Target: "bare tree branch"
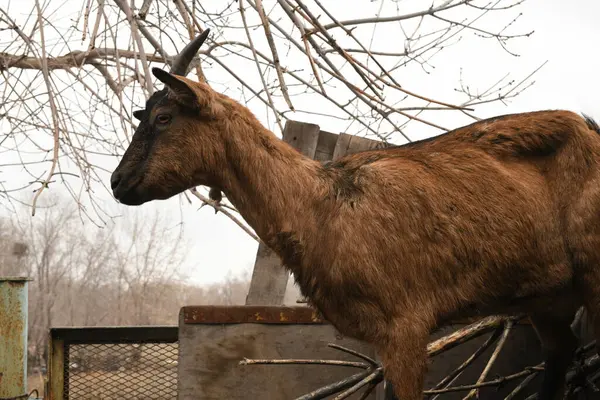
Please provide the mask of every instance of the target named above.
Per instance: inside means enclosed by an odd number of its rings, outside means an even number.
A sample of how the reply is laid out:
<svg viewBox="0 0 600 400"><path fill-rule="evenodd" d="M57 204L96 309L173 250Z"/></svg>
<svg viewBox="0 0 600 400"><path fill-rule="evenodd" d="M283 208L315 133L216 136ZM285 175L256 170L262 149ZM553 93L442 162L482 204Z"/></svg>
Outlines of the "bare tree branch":
<svg viewBox="0 0 600 400"><path fill-rule="evenodd" d="M183 0L147 0L139 3L122 0L87 1L69 25L56 16L61 4L51 0L45 3L40 24L34 10L29 18L22 3L10 3L11 11L0 6L0 28L7 38L0 55L0 154L11 156L0 176L2 198L14 200L19 188L50 181L60 174L59 181L74 198L84 214L103 224L107 214L100 203L111 196L106 162L123 153L135 126L131 113L155 90L150 72L152 66L170 65L176 52L199 32L210 26L213 33L192 64L200 81L207 79L215 88L246 104L278 134L287 118L327 119L337 130L352 134L373 136L385 141L411 142L413 133L425 127L441 132L450 129L437 115L457 115L469 121L477 119L476 108L508 101L530 86L532 75L516 81L507 74L483 90L473 89L466 78L457 75L458 91L427 93L403 73L405 67L432 68L434 55L441 51L452 52L450 45L468 32L477 33L477 39L509 50L510 41L528 34L515 30L520 0L496 0L490 4L473 0L439 0L408 13L387 6L370 19L358 12L355 19L341 19L336 4L316 0L279 0L265 9L266 3L254 0L205 4ZM372 41L379 26L393 27L395 23L400 29L396 41ZM26 179L14 180L8 168L19 168ZM46 169L55 158L57 163L52 178ZM236 211L227 209L222 215L232 219ZM46 27L43 46L39 39L41 27ZM202 202L209 197L191 193ZM415 25L407 32L405 24Z"/></svg>

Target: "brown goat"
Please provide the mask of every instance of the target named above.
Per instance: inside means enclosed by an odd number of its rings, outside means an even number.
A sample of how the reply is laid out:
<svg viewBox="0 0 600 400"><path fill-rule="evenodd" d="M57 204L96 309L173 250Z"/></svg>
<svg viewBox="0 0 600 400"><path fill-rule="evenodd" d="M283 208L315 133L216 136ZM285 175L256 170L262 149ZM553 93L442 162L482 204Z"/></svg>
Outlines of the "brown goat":
<svg viewBox="0 0 600 400"><path fill-rule="evenodd" d="M481 121L434 138L402 146L353 154L325 165L303 156L266 129L246 107L200 83L185 78L187 67L206 36L207 31L185 48L169 73L154 67L153 74L167 86L149 99L144 110L134 112L141 123L111 180L114 195L122 204L137 205L157 199L165 199L201 184L223 191L262 240L279 254L285 266L292 272L303 294L343 334L373 343L380 354L387 379L391 381L400 400L420 400L426 364L426 347L430 332L453 318L518 313L529 315L547 353L542 399L560 399L565 391L565 372L572 360L577 341L569 325L578 306L585 305L600 334L600 129L592 120L567 111L545 111L508 115Z"/></svg>

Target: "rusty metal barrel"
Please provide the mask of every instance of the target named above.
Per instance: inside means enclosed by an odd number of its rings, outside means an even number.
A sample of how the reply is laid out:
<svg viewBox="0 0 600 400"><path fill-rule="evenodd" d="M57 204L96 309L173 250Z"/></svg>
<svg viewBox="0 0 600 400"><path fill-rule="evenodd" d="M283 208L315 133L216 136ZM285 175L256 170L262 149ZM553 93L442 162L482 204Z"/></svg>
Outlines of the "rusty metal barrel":
<svg viewBox="0 0 600 400"><path fill-rule="evenodd" d="M0 277L0 398L18 399L27 397L27 352L28 298L27 284L30 279L25 277Z"/></svg>

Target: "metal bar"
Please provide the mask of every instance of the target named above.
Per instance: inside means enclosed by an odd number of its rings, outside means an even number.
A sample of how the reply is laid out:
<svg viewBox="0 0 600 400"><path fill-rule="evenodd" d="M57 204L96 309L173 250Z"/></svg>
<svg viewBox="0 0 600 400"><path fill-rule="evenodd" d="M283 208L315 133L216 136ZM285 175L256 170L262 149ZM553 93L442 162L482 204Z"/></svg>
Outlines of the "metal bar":
<svg viewBox="0 0 600 400"><path fill-rule="evenodd" d="M326 322L322 320L314 309L303 306L287 307L289 306L252 306L248 305L236 306L222 306L209 305L205 306L186 306L182 307L181 311L184 323L189 324L237 324L246 323L269 324L325 324Z"/></svg>
<svg viewBox="0 0 600 400"><path fill-rule="evenodd" d="M50 330L51 341L60 340L64 341L67 345L74 344L112 344L121 343L125 344L150 343L174 343L178 341L178 326L130 326L108 327L55 327Z"/></svg>
<svg viewBox="0 0 600 400"><path fill-rule="evenodd" d="M48 369L48 388L49 400L64 400L65 366L65 344L64 340L54 338L50 332L49 354L48 357L49 362Z"/></svg>
<svg viewBox="0 0 600 400"><path fill-rule="evenodd" d="M55 327L50 329L49 336L49 360L47 392L50 400L67 400L72 397L69 392L73 383L70 379L71 370L69 364L70 357L69 353L72 345L148 344L163 344L170 345L178 342L178 326L105 326L101 327Z"/></svg>
<svg viewBox="0 0 600 400"><path fill-rule="evenodd" d="M19 398L27 393L27 336L28 314L28 299L27 282L31 279L24 277L9 277L0 279L0 398Z"/></svg>

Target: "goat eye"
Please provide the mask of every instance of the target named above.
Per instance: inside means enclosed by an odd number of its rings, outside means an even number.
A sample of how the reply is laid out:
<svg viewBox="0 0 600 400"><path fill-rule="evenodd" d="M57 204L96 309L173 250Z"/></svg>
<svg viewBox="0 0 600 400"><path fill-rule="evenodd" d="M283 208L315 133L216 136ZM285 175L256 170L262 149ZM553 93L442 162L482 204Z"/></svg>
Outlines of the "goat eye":
<svg viewBox="0 0 600 400"><path fill-rule="evenodd" d="M165 124L169 122L171 120L171 116L168 114L160 114L156 117L156 121L161 124Z"/></svg>

